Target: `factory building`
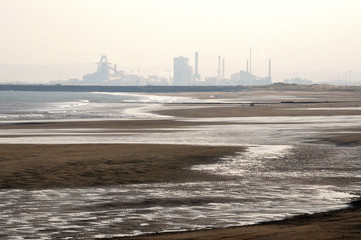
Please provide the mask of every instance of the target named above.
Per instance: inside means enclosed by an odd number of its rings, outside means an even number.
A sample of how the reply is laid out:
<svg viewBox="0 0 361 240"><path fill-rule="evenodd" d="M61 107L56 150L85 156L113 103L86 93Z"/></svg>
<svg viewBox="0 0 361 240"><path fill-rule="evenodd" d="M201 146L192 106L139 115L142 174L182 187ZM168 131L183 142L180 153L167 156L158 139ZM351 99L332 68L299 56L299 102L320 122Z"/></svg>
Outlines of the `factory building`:
<svg viewBox="0 0 361 240"><path fill-rule="evenodd" d="M271 60L269 60L269 72L267 77L259 77L253 74L252 71L252 48L250 48L250 52L249 61L247 60L246 66L246 71L242 70L237 73L232 74L231 76L230 83L233 85L267 85L272 84L271 69Z"/></svg>
<svg viewBox="0 0 361 240"><path fill-rule="evenodd" d="M173 65L173 85L177 86L181 86L192 85L192 69L189 65L189 59L181 56L179 57L174 58Z"/></svg>
<svg viewBox="0 0 361 240"><path fill-rule="evenodd" d="M237 85L267 85L272 84L271 69L271 60L269 60L269 73L267 77L259 77L255 75L248 71L248 66L246 71L241 70L240 72L236 73L231 75L231 80L232 84ZM251 68L251 63L250 65L250 70Z"/></svg>
<svg viewBox="0 0 361 240"><path fill-rule="evenodd" d="M116 66L115 64L113 68L111 65L112 64L108 62L107 57L104 53L103 55L102 53L100 61L97 63L97 70L96 72L91 74L87 74L83 76L83 83L90 84L106 84L115 79L120 79L124 78L124 72L118 71Z"/></svg>

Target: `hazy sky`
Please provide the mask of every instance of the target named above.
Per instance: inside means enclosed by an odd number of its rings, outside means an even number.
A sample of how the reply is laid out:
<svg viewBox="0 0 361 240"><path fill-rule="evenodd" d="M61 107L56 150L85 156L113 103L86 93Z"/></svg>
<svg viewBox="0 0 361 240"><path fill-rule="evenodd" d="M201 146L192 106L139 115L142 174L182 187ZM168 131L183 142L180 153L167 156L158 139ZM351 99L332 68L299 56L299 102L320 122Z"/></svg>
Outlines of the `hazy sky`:
<svg viewBox="0 0 361 240"><path fill-rule="evenodd" d="M90 63L98 61L100 53L106 53L110 61L121 66L156 66L171 67L173 57L182 55L190 58L190 63L194 66L194 52L199 51L200 73L204 75L216 75L217 59L219 55L225 58L227 75L245 68L246 60L249 56L249 47L253 46L253 68L256 74L266 75L268 71L268 58L272 59L273 71L314 71L318 70L353 71L361 71L361 0L200 0L0 0L0 63L17 64L50 64L73 63Z"/></svg>

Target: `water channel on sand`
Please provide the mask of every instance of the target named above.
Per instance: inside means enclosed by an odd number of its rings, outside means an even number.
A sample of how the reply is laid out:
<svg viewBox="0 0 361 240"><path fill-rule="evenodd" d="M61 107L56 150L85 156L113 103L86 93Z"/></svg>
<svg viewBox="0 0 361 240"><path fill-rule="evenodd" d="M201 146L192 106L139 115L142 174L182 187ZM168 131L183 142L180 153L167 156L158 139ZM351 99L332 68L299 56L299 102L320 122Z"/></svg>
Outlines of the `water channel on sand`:
<svg viewBox="0 0 361 240"><path fill-rule="evenodd" d="M88 239L135 235L158 232L182 231L198 229L245 225L270 220L280 219L297 214L317 212L340 208L355 197L359 197L361 192L361 147L343 147L319 143L314 140L330 129L359 127L360 116L339 116L276 117L210 118L195 119L189 118L170 118L175 120L190 122L203 122L196 126L170 127L146 129L114 130L107 128L56 128L0 129L0 144L65 144L96 143L141 143L234 146L247 146L247 151L224 157L217 162L212 164L191 166L189 170L209 173L225 177L220 181L121 185L108 187L69 188L34 190L8 189L0 191L0 238L9 239L74 239ZM64 114L73 118L85 115L93 119L115 109L119 116L137 116L155 118L148 112L144 112L137 96L130 96L138 103L127 102L124 108L112 94L111 105L106 95L87 95L76 93L71 102L80 103L71 106L50 102L56 106L55 111L39 102L42 111L36 114L47 114L50 120ZM9 111L9 115L2 116L2 120L8 121L19 115L20 122L26 114L33 114L30 108L26 113ZM151 104L148 108L158 109L159 105ZM48 98L53 99L53 95L43 92ZM34 97L28 93L27 98Z"/></svg>
<svg viewBox="0 0 361 240"><path fill-rule="evenodd" d="M192 171L205 171L218 175L227 176L227 180L222 181L123 185L109 187L33 190L0 190L0 217L2 237L9 239L21 239L26 237L44 239L75 237L81 239L125 236L168 231L180 231L203 228L209 228L251 224L263 221L278 219L297 214L323 211L343 207L352 198L358 196L361 190L361 165L360 158L361 152L359 147L339 147L328 145L311 143L310 139L322 130L340 124L351 127L358 124L358 118L352 117L335 116L333 117L318 117L230 118L221 120L234 122L238 124L161 129L152 133L114 134L97 134L88 129L66 129L58 130L50 129L18 130L19 137L9 138L0 138L1 141L9 143L131 143L154 143L208 145L239 145L248 147L247 151L230 156L226 156L217 163L207 165L191 166ZM9 134L5 129L0 134ZM208 119L208 121L217 121L220 119Z"/></svg>

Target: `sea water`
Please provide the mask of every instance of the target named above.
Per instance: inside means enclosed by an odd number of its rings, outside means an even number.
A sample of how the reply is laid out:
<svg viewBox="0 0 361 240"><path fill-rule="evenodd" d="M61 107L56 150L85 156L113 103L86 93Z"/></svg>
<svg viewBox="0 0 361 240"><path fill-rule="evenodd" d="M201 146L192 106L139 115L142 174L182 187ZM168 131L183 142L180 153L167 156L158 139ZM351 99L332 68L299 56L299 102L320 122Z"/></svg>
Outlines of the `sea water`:
<svg viewBox="0 0 361 240"><path fill-rule="evenodd" d="M44 91L40 92L23 91L0 91L0 121L23 120L48 120L71 119L93 119L100 118L104 119L109 118L115 119L134 118L146 118L154 115L149 115L143 111L134 111L138 108L145 108L143 107L154 108L156 104L175 103L182 103L193 102L195 99L184 97L173 97L126 93L78 92L48 92Z"/></svg>
<svg viewBox="0 0 361 240"><path fill-rule="evenodd" d="M37 190L24 190L18 189L0 190L0 238L9 239L67 239L71 238L88 239L135 235L159 232L181 231L252 224L264 221L280 219L298 214L318 212L344 207L347 202L361 194L361 147L339 147L321 144L315 144L311 141L327 129L359 126L359 116L337 116L321 117L269 117L247 118L214 118L202 119L202 122L227 122L233 124L202 125L194 127L166 128L154 129L150 132L118 133L99 134L102 129L43 129L1 130L0 134L15 136L0 138L1 143L137 143L157 143L203 145L227 145L247 147L247 151L224 157L214 164L190 166L190 170L227 177L222 181L123 185L108 187L68 188ZM134 119L147 118L154 119L162 117L151 113L151 109L162 109L164 103L176 103L202 101L195 99L119 93L111 94L101 93L44 92L1 92L0 110L1 122L16 121L43 121L75 119L79 120L104 119ZM182 121L196 122L200 119L182 118Z"/></svg>

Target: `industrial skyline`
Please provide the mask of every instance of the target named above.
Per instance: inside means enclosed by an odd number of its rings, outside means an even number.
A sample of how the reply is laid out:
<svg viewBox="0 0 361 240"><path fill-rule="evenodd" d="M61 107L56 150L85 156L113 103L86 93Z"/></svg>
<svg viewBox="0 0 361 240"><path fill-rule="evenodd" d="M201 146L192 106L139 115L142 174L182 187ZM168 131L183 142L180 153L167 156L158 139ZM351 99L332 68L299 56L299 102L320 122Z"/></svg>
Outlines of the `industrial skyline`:
<svg viewBox="0 0 361 240"><path fill-rule="evenodd" d="M58 83L61 83L79 85L124 85L128 86L161 85L186 86L202 86L219 85L223 86L230 85L267 85L272 83L271 70L271 60L269 60L269 69L267 77L261 77L257 76L251 72L240 69L239 73L232 73L229 79L225 77L225 58L218 57L218 63L217 76L202 76L199 72L198 66L199 64L199 53L195 51L194 58L194 68L190 65L188 57L181 56L173 58L173 69L172 76L150 75L143 75L139 73L131 74L117 68L117 64L108 63L107 55L101 53L100 61L96 63L97 67L95 72L84 74L82 80L75 78L70 78L67 82L62 82L60 78ZM251 64L252 52L252 48L250 48L250 57L249 61ZM291 81L295 81L295 77L289 81Z"/></svg>
<svg viewBox="0 0 361 240"><path fill-rule="evenodd" d="M241 0L187 0L179 1L157 0L103 0L64 0L60 1L38 0L0 0L0 27L2 34L0 49L0 81L42 82L73 77L79 78L92 69L92 59L98 58L99 53L105 53L125 71L152 75L159 74L162 67L165 73L172 70L172 59L176 56L193 56L196 50L201 54L198 65L199 73L203 76L217 76L218 64L218 55L225 59L225 79L241 69L247 72L247 58L249 61L248 70L258 76L268 76L268 59L272 58L273 63L272 81L282 81L297 75L311 79L316 82L343 79L349 81L360 81L361 63L360 43L361 39L361 0L343 0L318 1L310 0L276 0L272 1L264 0L251 1ZM78 70L74 67L67 72L65 67L60 67L42 74L36 74L35 68L52 68L69 63L76 65L87 65ZM250 60L248 46L252 46L252 57ZM29 70L16 70L25 65Z"/></svg>
<svg viewBox="0 0 361 240"><path fill-rule="evenodd" d="M202 73L199 69L199 55L198 51L194 53L194 59L186 57L180 57L186 60L186 66L188 79L184 82L182 80L177 83L177 78L174 82L174 58L172 67L168 68L160 68L160 71L156 71L152 74L145 74L144 68L134 68L130 69L123 66L117 67L117 63L113 65L107 61L107 56L101 53L101 57L95 68L94 64L74 64L75 71L71 71L72 65L53 65L48 68L34 65L14 66L9 65L14 71L4 71L4 64L0 64L0 83L27 83L21 80L21 75L25 79L31 79L33 73L36 73L36 83L41 83L39 74L46 73L44 83L83 84L126 85L204 85L251 85L270 84L276 82L308 84L323 82L313 82L313 78L309 78L310 74L298 71L290 73L283 79L274 79L271 68L271 59L268 60L267 75L261 75L254 71L252 67L252 46L249 49L249 59L246 59L244 64L240 64L239 71L226 73L226 59L219 56L213 61L217 63L216 75L207 75ZM329 80L323 83L347 85L361 85L361 72L344 71L346 72L333 72ZM20 77L20 81L17 79L5 78L12 75L16 75ZM189 63L194 63L194 67ZM263 65L267 62L265 59Z"/></svg>
<svg viewBox="0 0 361 240"><path fill-rule="evenodd" d="M189 65L189 59L182 56L174 58L173 71L173 81L169 81L169 84L174 85L241 85L266 85L272 83L271 68L271 59L268 60L268 76L260 77L255 74L251 71L252 61L252 47L250 47L249 57L250 58L246 60L247 64L247 69L240 68L239 72L230 74L230 77L227 78L225 72L225 59L218 55L218 61L217 76L203 76L199 72L199 53L195 51L194 66L194 73L192 66ZM290 81L295 81L296 84L297 82L296 78L292 78ZM250 66L248 71L248 61Z"/></svg>

